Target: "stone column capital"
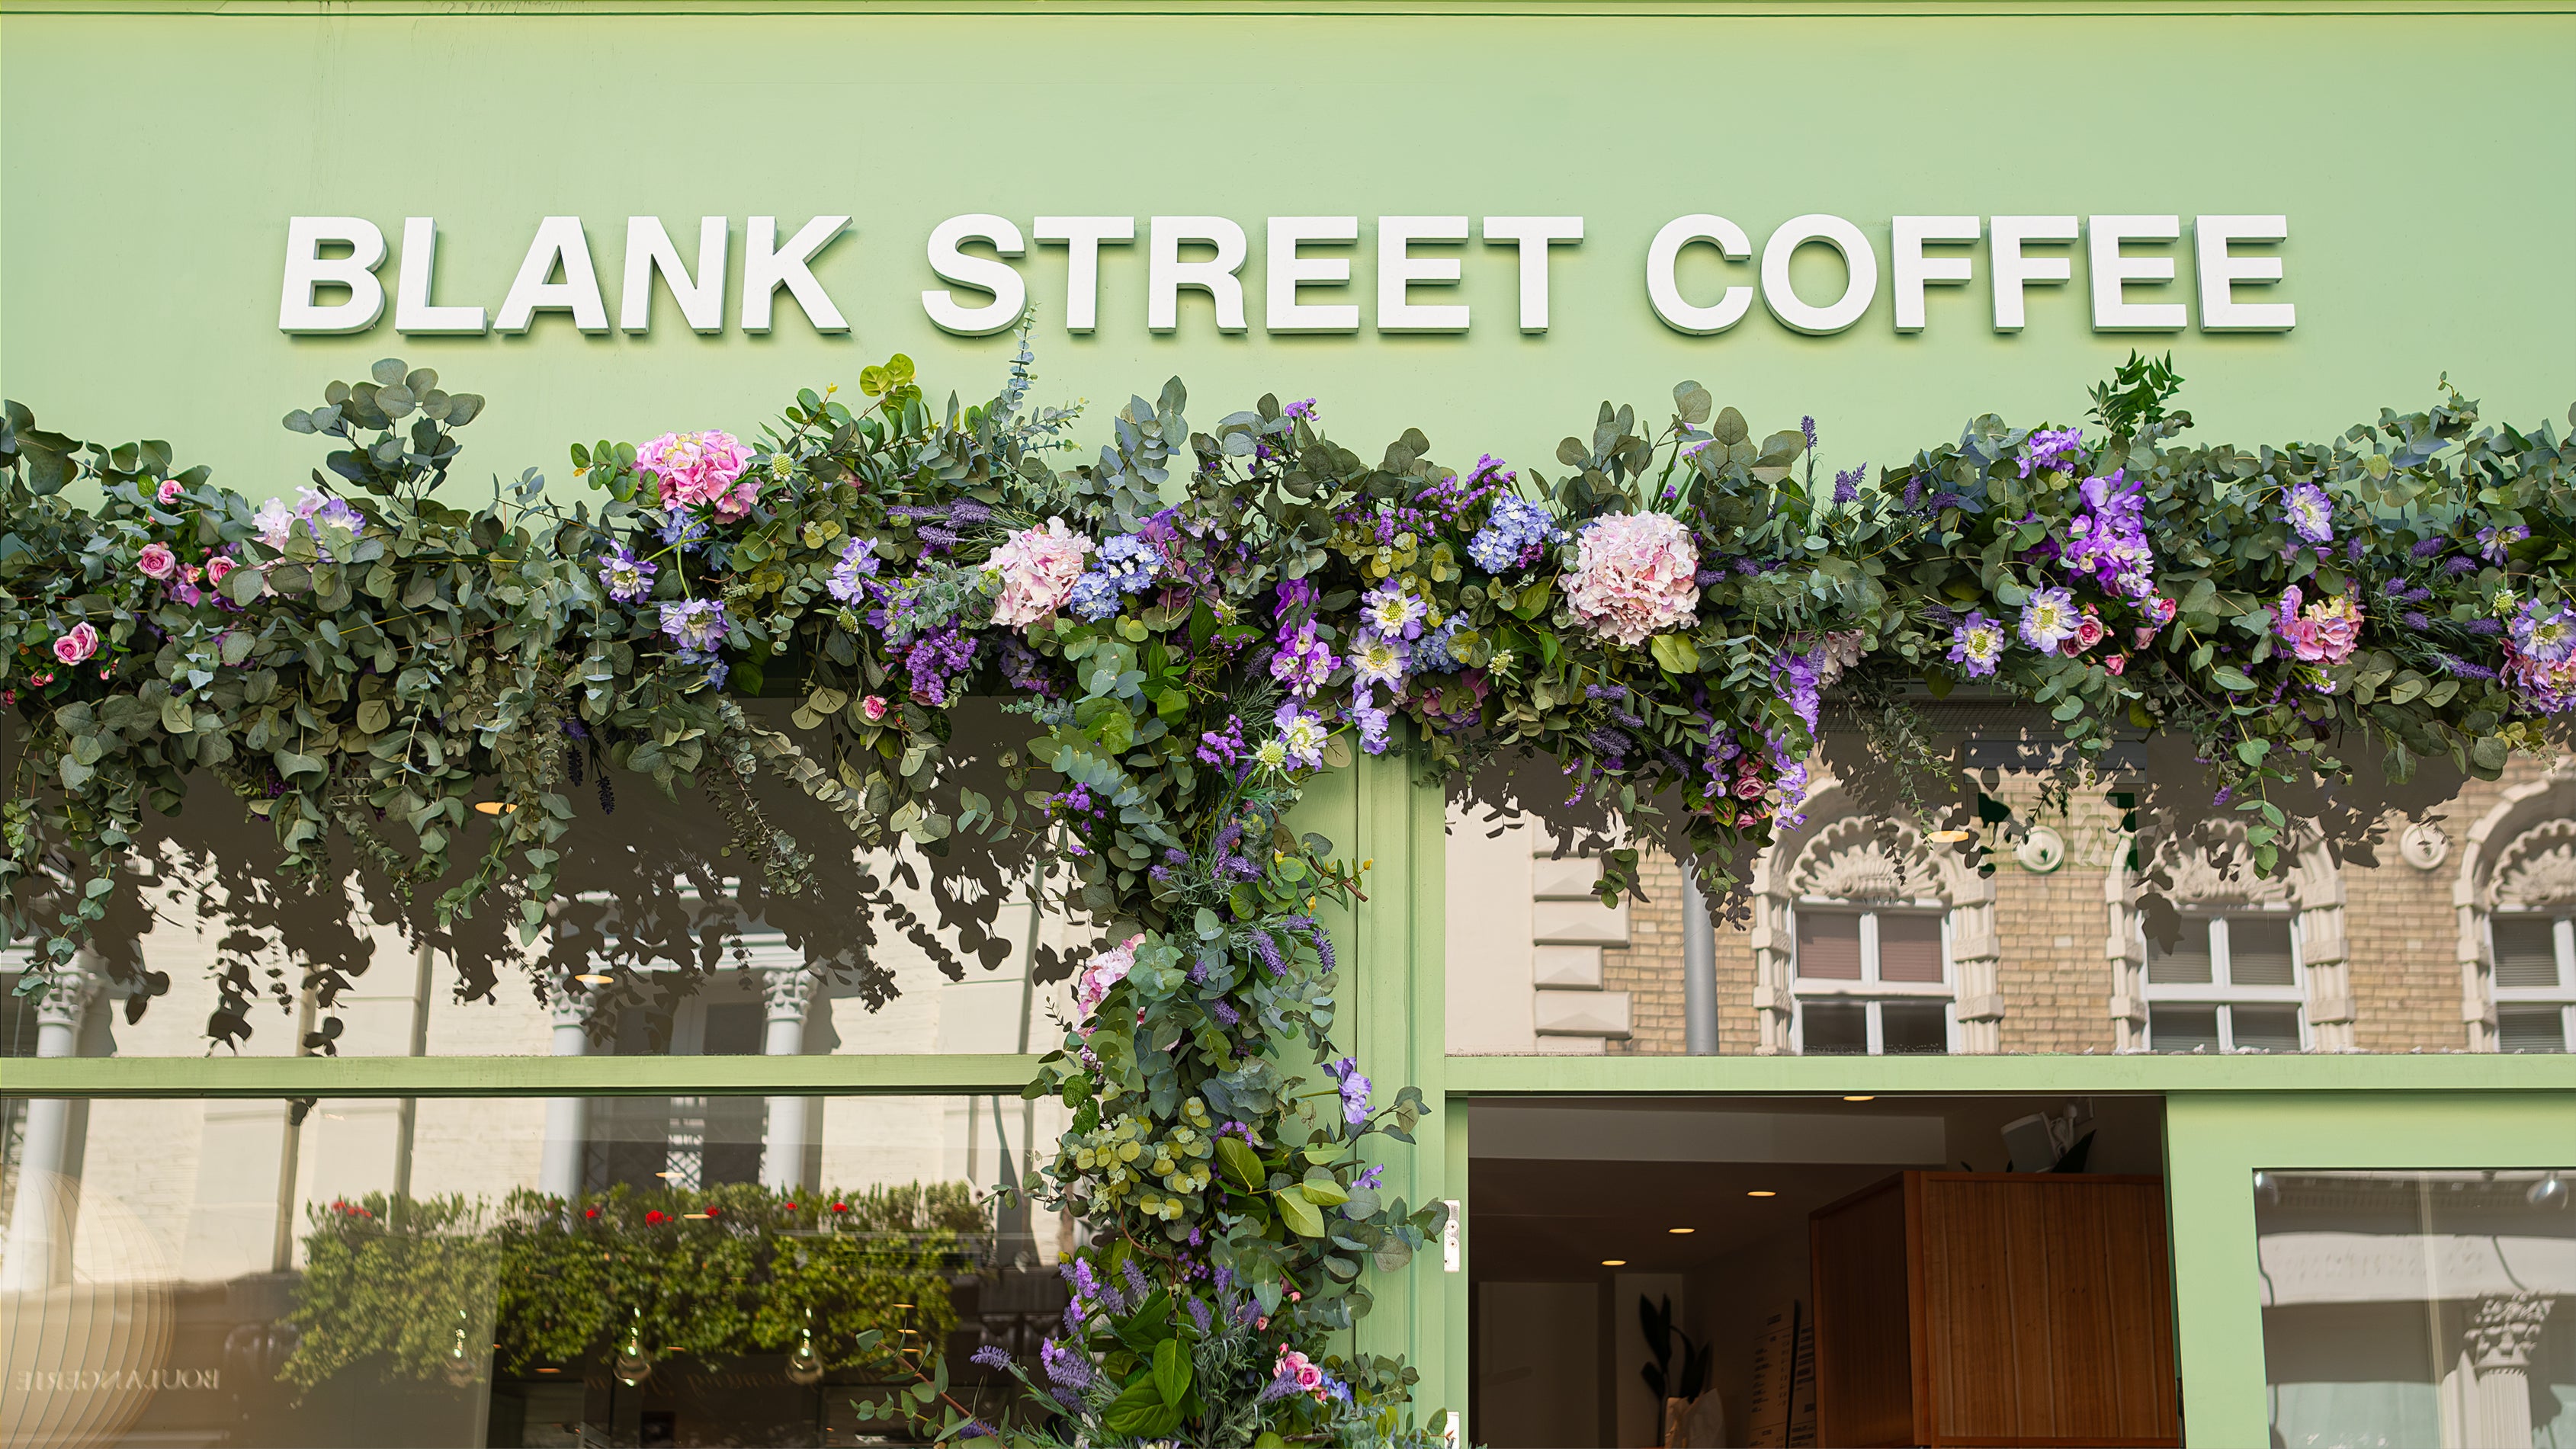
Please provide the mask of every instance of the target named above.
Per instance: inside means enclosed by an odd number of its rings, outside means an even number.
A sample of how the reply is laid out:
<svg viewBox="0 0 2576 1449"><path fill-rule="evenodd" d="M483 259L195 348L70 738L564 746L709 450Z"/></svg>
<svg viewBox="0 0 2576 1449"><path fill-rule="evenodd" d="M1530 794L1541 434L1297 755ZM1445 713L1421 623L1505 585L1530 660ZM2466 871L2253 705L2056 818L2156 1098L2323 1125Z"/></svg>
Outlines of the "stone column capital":
<svg viewBox="0 0 2576 1449"><path fill-rule="evenodd" d="M2555 1300L2535 1292L2486 1297L2478 1301L2466 1334L2477 1369L2525 1368Z"/></svg>
<svg viewBox="0 0 2576 1449"><path fill-rule="evenodd" d="M791 1021L802 1022L806 1016L815 991L817 975L801 961L791 965L766 965L755 968L766 1010L766 1019L771 1022Z"/></svg>

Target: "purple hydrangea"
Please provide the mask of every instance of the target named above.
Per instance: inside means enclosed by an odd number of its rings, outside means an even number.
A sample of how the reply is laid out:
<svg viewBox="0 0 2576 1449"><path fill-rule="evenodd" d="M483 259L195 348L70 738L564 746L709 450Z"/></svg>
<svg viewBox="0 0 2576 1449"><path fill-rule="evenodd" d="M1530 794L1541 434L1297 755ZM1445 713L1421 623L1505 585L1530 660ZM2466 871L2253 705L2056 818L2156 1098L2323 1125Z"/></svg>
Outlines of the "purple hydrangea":
<svg viewBox="0 0 2576 1449"><path fill-rule="evenodd" d="M1452 644L1457 634L1468 627L1465 619L1453 617L1439 627L1428 631L1414 646L1411 658L1412 668L1418 673L1454 673L1465 666L1453 651Z"/></svg>
<svg viewBox="0 0 2576 1449"><path fill-rule="evenodd" d="M609 597L619 602L630 603L641 601L650 594L657 565L639 557L629 548L621 545L602 557L598 576Z"/></svg>
<svg viewBox="0 0 2576 1449"><path fill-rule="evenodd" d="M1951 662L1961 665L1968 678L1980 678L1994 675L2007 644L2003 625L1980 610L1972 612L1956 626L1948 656Z"/></svg>
<svg viewBox="0 0 2576 1449"><path fill-rule="evenodd" d="M659 531L660 540L667 546L675 547L684 552L692 551L702 544L709 534L709 526L705 520L695 517L685 508L675 508L665 512L665 521Z"/></svg>
<svg viewBox="0 0 2576 1449"><path fill-rule="evenodd" d="M869 540L853 538L844 548L827 581L827 588L832 597L844 604L856 604L865 597L866 581L878 573L880 563Z"/></svg>
<svg viewBox="0 0 2576 1449"><path fill-rule="evenodd" d="M2026 479L2038 468L2049 467L2068 468L2068 460L2080 454L2083 446L2081 427L2059 430L2036 430L2028 437L2024 452L2018 463L2020 477Z"/></svg>
<svg viewBox="0 0 2576 1449"><path fill-rule="evenodd" d="M2297 536L2311 544L2322 545L2333 541L2333 504L2328 494L2313 482L2303 482L2290 488L2284 498L2282 514Z"/></svg>
<svg viewBox="0 0 2576 1449"><path fill-rule="evenodd" d="M1466 549L1472 561L1488 573L1498 575L1524 569L1537 562L1547 544L1563 541L1567 536L1543 505L1512 494L1497 498L1485 523L1470 540Z"/></svg>
<svg viewBox="0 0 2576 1449"><path fill-rule="evenodd" d="M1109 575L1095 571L1085 573L1076 579L1067 597L1067 607L1080 618L1090 622L1098 622L1115 616L1120 610L1124 598Z"/></svg>

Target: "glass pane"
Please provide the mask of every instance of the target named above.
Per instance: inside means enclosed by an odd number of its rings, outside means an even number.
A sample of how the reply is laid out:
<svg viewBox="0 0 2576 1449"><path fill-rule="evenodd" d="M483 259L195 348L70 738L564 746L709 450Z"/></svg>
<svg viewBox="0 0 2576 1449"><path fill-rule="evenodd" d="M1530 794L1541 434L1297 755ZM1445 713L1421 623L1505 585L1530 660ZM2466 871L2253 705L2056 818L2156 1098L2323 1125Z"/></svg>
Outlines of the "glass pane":
<svg viewBox="0 0 2576 1449"><path fill-rule="evenodd" d="M1943 1004L1927 1002L1885 1002L1880 1004L1883 1051L1888 1054L1911 1053L1943 1053L1948 1050L1946 1012Z"/></svg>
<svg viewBox="0 0 2576 1449"><path fill-rule="evenodd" d="M2217 1008L2206 1006L2179 1006L2155 1005L2150 1008L2149 1021L2150 1050L2162 1052L2218 1051L2220 1045L2217 1026Z"/></svg>
<svg viewBox="0 0 2576 1449"><path fill-rule="evenodd" d="M2147 941L2148 980L2153 984L2205 984L2213 981L2209 941L2210 921L2187 917L2180 924L2178 941L2170 951L2160 946L2151 933Z"/></svg>
<svg viewBox="0 0 2576 1449"><path fill-rule="evenodd" d="M2576 1213L2567 1209L2566 1171L2505 1170L2422 1172L2262 1172L2254 1178L2267 1376L2274 1445L2457 1448L2485 1444L2556 1445L2576 1441L2576 1356L2553 1320L2576 1287Z"/></svg>
<svg viewBox="0 0 2576 1449"><path fill-rule="evenodd" d="M1944 980L1941 918L1933 914L1882 913L1877 916L1880 978L1887 981L1936 983Z"/></svg>
<svg viewBox="0 0 2576 1449"><path fill-rule="evenodd" d="M2501 988L2550 989L2560 985L2555 940L2555 922L2546 917L2499 914L2492 919L2495 966L2494 984Z"/></svg>
<svg viewBox="0 0 2576 1449"><path fill-rule="evenodd" d="M2507 1006L2498 1009L2498 1049L2507 1052L2562 1052L2567 1050L2564 1009L2556 1006L2515 1008Z"/></svg>
<svg viewBox="0 0 2576 1449"><path fill-rule="evenodd" d="M2227 918L2231 983L2238 986L2291 986L2296 981L2291 942L2291 926L2286 917L2238 915Z"/></svg>
<svg viewBox="0 0 2576 1449"><path fill-rule="evenodd" d="M1832 980L1861 980L1860 918L1857 914L1800 908L1797 913L1797 975L1806 978Z"/></svg>
<svg viewBox="0 0 2576 1449"><path fill-rule="evenodd" d="M1803 1002L1800 1012L1801 1050L1807 1054L1865 1054L1867 1049L1866 1007L1861 1003L1819 1002Z"/></svg>
<svg viewBox="0 0 2576 1449"><path fill-rule="evenodd" d="M2295 1052L2301 1049L2300 1008L2293 1006L2255 1006L2239 1005L2230 1008L2233 1047L2240 1051Z"/></svg>
<svg viewBox="0 0 2576 1449"><path fill-rule="evenodd" d="M886 1394L885 1367L858 1352L855 1335L872 1328L944 1345L962 1398L989 1408L1003 1401L997 1378L967 1357L986 1342L1029 1358L1066 1301L1055 1265L1077 1237L1069 1221L995 1207L994 1188L1019 1177L1066 1125L1061 1105L1008 1098L707 1098L582 1103L526 1099L325 1099L303 1111L281 1100L37 1102L54 1156L15 1175L0 1291L0 1342L9 1345L8 1386L0 1391L0 1443L472 1446L695 1444L766 1446L910 1442L895 1425L860 1421L852 1403ZM610 1133L639 1160L704 1164L696 1184L648 1173L559 1191L553 1127L569 1125L596 1144Z"/></svg>

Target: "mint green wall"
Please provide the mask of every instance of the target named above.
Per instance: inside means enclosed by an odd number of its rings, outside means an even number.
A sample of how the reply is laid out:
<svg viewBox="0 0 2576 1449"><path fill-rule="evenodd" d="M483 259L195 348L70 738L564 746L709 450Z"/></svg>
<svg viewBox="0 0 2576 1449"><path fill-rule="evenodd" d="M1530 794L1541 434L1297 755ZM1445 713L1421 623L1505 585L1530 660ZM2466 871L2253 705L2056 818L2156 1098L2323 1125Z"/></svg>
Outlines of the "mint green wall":
<svg viewBox="0 0 2576 1449"><path fill-rule="evenodd" d="M1108 405L1186 373L1209 421L1265 390L1320 395L1337 433L1369 446L1418 421L1447 457L1546 458L1604 395L1655 406L1675 379L1695 375L1768 427L1819 417L1830 462L1888 461L1991 407L2021 418L2078 416L2084 387L2136 343L2173 347L2213 433L2309 436L2425 399L2443 369L2502 414L2559 417L2576 391L2576 194L2550 181L2576 138L2576 17L2565 5L2144 7L1874 3L1491 5L1444 17L1419 6L907 5L163 4L7 0L0 21L0 385L57 425L117 437L149 429L254 493L298 482L317 455L275 419L375 357L398 352L496 400L469 435L468 479L538 464L562 476L566 442L712 424L747 430L800 384L853 383L862 364L905 349L935 385L979 397L995 383L1008 342L945 338L921 314L927 231L952 213L1221 213L1253 231L1251 334L1219 338L1203 301L1187 300L1178 336L1144 331L1142 245L1108 250L1101 332L1082 340L1061 331L1063 247L1032 251L1044 392ZM2078 284L2035 291L2028 332L1993 334L1983 286L1933 290L1929 332L1896 337L1887 286L1860 325L1831 339L1791 335L1759 308L1730 334L1690 339L1654 321L1640 282L1645 244L1663 220L1702 209L1730 215L1754 235L1810 209L1853 217L1882 248L1894 212L2285 211L2298 330L2286 336L2093 337ZM820 272L856 330L821 339L787 305L773 337L689 335L664 297L652 338L582 337L557 313L521 339L284 338L274 328L286 216L360 213L398 235L410 212L441 222L440 300L496 307L542 214L583 215L613 308L625 215L658 213L691 252L699 214L744 216L855 215ZM1469 337L1273 338L1259 331L1260 219L1272 214L1447 213L1582 213L1591 238L1555 262L1555 330L1539 339L1515 331L1510 249L1464 248ZM1355 300L1372 315L1373 255L1357 250ZM1693 289L1718 285L1703 248Z"/></svg>

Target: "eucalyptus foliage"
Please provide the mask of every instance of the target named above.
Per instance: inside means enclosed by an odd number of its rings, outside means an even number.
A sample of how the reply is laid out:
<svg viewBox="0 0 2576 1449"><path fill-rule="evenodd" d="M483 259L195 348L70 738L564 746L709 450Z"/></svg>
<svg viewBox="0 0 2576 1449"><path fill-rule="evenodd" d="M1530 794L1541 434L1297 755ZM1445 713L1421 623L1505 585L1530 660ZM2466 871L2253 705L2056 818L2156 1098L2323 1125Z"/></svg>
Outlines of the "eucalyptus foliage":
<svg viewBox="0 0 2576 1449"><path fill-rule="evenodd" d="M1990 415L1897 466L1820 478L1813 421L1765 436L1689 382L1660 426L1610 405L1539 468L1438 463L1418 430L1369 459L1330 440L1309 403L1261 402L1193 430L1179 381L1121 408L1095 456L1072 452L1072 413L1031 407L1025 347L1000 397L934 408L900 356L862 376L859 401L807 390L751 445L713 431L573 449L590 496L565 506L531 472L471 511L436 493L481 402L394 360L285 421L337 444L300 504L255 507L150 442L103 449L43 431L14 403L0 445L0 618L20 746L5 816L11 930L63 963L100 918L147 809L175 809L191 772L210 773L274 830L285 871L323 873L336 845L443 923L497 907L531 940L547 931L583 769L619 772L710 805L771 900L808 892L820 862L856 847L1002 841L1056 869L1057 904L1121 942L1084 968L1081 1007L1032 1088L1074 1113L1039 1195L1090 1223L1085 1272L1136 1272L1164 1302L1154 1327L1096 1299L1067 1342L1116 1392L1053 1402L1095 1442L1249 1430L1311 1439L1394 1433L1406 1370L1319 1357L1367 1303L1366 1270L1400 1268L1442 1218L1379 1189L1367 1138L1407 1139L1420 1098L1376 1102L1357 1062L1331 1063L1337 967L1321 910L1357 898L1366 870L1288 823L1305 779L1354 752L1408 749L1435 776L1527 749L1556 759L1569 792L1684 850L1718 899L1799 802L1832 690L1927 817L1969 819L1913 700L1967 685L2046 710L2078 763L2125 733L2187 734L2266 872L2290 823L2274 792L2344 775L2357 749L2398 780L2427 760L2490 778L2576 700L2576 628L2563 573L2576 532L2576 450L2552 429L2487 426L2459 395L2307 445L2189 444L2171 366L2133 358L2078 426L2020 429ZM1180 1373L1212 1351L1211 1302L1347 1389L1331 1401ZM981 790L951 743L960 705L1000 695L1028 730ZM822 848L778 823L782 789L839 818L850 839ZM1633 887L1634 848L1608 854L1604 897ZM794 698L785 721L747 706L764 691Z"/></svg>

